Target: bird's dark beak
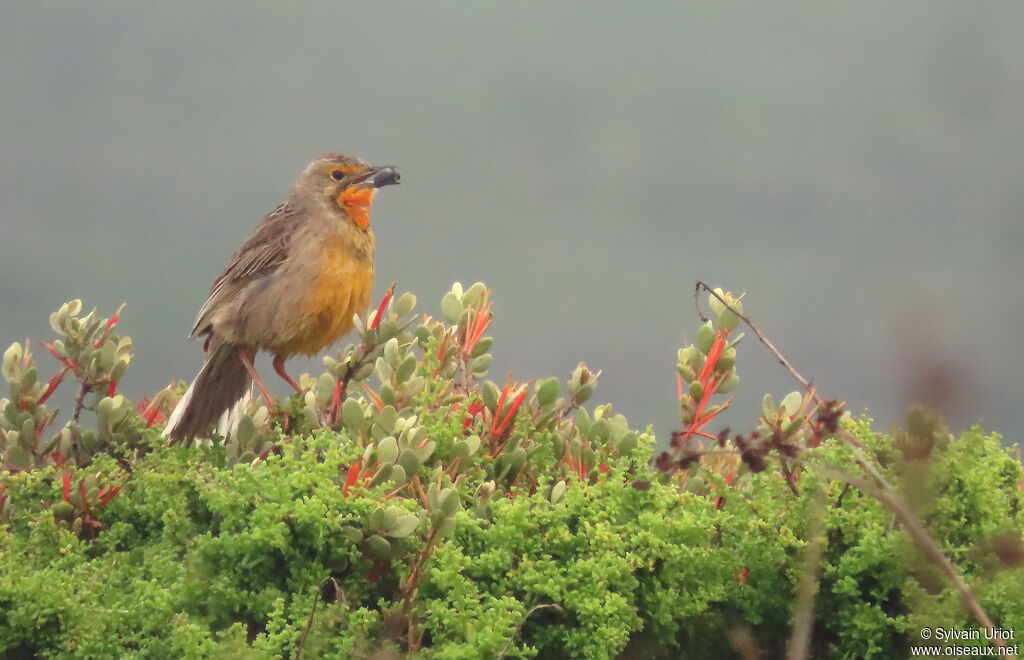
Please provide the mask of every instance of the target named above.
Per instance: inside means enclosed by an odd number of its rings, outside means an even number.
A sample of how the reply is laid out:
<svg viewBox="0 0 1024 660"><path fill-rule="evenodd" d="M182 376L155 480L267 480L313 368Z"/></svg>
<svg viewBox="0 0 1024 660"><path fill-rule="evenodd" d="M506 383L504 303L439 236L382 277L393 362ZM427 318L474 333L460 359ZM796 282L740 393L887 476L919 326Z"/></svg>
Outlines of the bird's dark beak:
<svg viewBox="0 0 1024 660"><path fill-rule="evenodd" d="M386 186L400 183L400 176L396 167L392 166L383 166L381 167L371 168L354 180L353 183L362 183L369 184L376 188L380 188Z"/></svg>
<svg viewBox="0 0 1024 660"><path fill-rule="evenodd" d="M400 183L400 176L396 167L390 166L383 166L385 167L376 168L375 173L372 179L373 185L378 188L390 185L394 185Z"/></svg>

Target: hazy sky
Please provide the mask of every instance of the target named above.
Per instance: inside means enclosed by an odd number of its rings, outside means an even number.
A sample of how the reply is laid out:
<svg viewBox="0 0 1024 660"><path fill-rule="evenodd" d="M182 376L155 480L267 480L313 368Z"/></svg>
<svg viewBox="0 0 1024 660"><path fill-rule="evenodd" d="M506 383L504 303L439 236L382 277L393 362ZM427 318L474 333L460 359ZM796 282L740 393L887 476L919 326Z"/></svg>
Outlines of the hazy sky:
<svg viewBox="0 0 1024 660"><path fill-rule="evenodd" d="M486 281L496 298L493 378L567 375L581 358L604 373L594 401L612 401L637 427L652 423L662 439L676 423L674 354L698 326L690 299L695 279L747 293L746 308L798 368L827 394L869 411L883 430L918 395L940 400L959 427L977 420L1015 440L1024 423L1018 329L1024 326L1024 188L1024 48L1024 6L1018 3L462 3L44 3L2 2L0 44L0 342L47 337L47 314L74 296L108 311L127 300L122 330L134 336L138 359L123 386L131 396L148 395L174 379L191 379L201 362L201 347L186 340L195 313L228 258L316 153L339 150L402 167L403 186L382 192L376 205L378 295L393 280L419 295L423 311L434 313L452 281ZM736 431L754 425L765 390L779 398L796 386L749 337L739 348L741 384L730 423Z"/></svg>

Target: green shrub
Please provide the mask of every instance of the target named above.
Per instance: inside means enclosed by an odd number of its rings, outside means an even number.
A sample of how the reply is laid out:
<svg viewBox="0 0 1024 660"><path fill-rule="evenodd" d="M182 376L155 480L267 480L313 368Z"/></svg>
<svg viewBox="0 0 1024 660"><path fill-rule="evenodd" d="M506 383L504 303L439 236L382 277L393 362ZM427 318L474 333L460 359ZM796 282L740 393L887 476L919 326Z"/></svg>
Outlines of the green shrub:
<svg viewBox="0 0 1024 660"><path fill-rule="evenodd" d="M1024 629L1021 466L993 437L976 428L954 438L933 420L912 419L908 430L886 435L870 431L869 420L840 420L831 406L815 417L798 394L764 404L759 432L695 445L713 413L703 391L734 379L734 346L711 342L680 353L681 377L692 385L679 397L683 428L654 466L654 434L631 428L608 404L583 409L599 377L582 365L568 378L499 385L482 379L490 360L488 291L477 285L445 295L442 320L408 320L416 301L406 293L360 328L362 341L325 360L326 374L302 379L307 391L270 412L253 401L231 437L189 448L166 446L158 424L181 389L173 388L136 408L115 393L117 377L79 365L111 343L127 367L131 348L107 320L78 320L81 304L65 306L53 325L58 332L95 326L61 366L85 384L81 410L95 412L95 429L75 419L46 439L55 416L27 345L8 348L3 367L12 395L0 405L0 654L7 658L347 658L354 657L721 658L746 643L778 658L792 633L799 585L810 569L820 575L811 631L812 657L904 657L922 626L966 629L977 626L935 562L924 558L891 509L852 482L867 478L863 456L909 501L998 627ZM804 561L818 528L825 543L819 566ZM373 372L377 384L352 397L348 387L366 382ZM717 351L728 364L704 366Z"/></svg>

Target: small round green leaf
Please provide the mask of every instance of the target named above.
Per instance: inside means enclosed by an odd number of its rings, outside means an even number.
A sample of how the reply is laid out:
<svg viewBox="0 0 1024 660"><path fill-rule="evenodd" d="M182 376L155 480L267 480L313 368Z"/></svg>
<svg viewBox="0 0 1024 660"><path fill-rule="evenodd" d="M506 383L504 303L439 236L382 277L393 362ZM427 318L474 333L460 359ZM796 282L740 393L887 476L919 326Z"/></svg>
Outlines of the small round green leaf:
<svg viewBox="0 0 1024 660"><path fill-rule="evenodd" d="M442 299L441 304L442 316L445 321L450 324L454 324L458 322L463 310L463 302L456 296L454 292L448 292Z"/></svg>
<svg viewBox="0 0 1024 660"><path fill-rule="evenodd" d="M345 400L342 406L342 420L346 428L351 432L356 433L363 429L365 425L364 409L356 399L350 398Z"/></svg>
<svg viewBox="0 0 1024 660"><path fill-rule="evenodd" d="M420 521L418 517L414 515L404 515L399 517L389 530L388 535L394 538L405 538L414 532L418 526Z"/></svg>
<svg viewBox="0 0 1024 660"><path fill-rule="evenodd" d="M392 551L390 543L380 535L374 534L367 539L367 548L370 553L382 559L387 559L391 557Z"/></svg>
<svg viewBox="0 0 1024 660"><path fill-rule="evenodd" d="M377 448L377 460L382 464L392 464L398 456L399 452L397 441L393 436L387 436L378 443Z"/></svg>
<svg viewBox="0 0 1024 660"><path fill-rule="evenodd" d="M710 321L698 327L696 346L706 356L711 350L715 337L715 331Z"/></svg>

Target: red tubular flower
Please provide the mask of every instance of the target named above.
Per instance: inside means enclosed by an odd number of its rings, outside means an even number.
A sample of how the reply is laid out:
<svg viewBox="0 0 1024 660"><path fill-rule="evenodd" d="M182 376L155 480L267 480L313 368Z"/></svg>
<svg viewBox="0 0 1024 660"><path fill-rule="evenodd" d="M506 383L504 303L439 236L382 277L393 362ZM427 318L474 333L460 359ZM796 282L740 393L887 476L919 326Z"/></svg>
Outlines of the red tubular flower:
<svg viewBox="0 0 1024 660"><path fill-rule="evenodd" d="M61 383L64 377L69 370L69 367L64 367L54 375L48 382L47 388L39 399L38 404L44 404Z"/></svg>
<svg viewBox="0 0 1024 660"><path fill-rule="evenodd" d="M164 421L163 411L160 406L155 405L153 399L145 398L139 401L136 407L141 416L146 422L146 428L150 428L155 423Z"/></svg>
<svg viewBox="0 0 1024 660"><path fill-rule="evenodd" d="M341 402L341 382L339 379L335 379L335 384L332 396L330 407L334 419L337 419L340 414Z"/></svg>
<svg viewBox="0 0 1024 660"><path fill-rule="evenodd" d="M468 318L464 329L463 342L463 360L468 362L473 351L491 322L493 305L488 299L490 291L487 289L480 304L469 308Z"/></svg>
<svg viewBox="0 0 1024 660"><path fill-rule="evenodd" d="M723 496L715 497L715 509L720 510L724 507L725 499ZM725 475L725 482L727 486L731 486L733 482L734 476L734 472L730 470Z"/></svg>
<svg viewBox="0 0 1024 660"><path fill-rule="evenodd" d="M82 499L82 503L86 517L91 513L88 503L86 492L84 486L84 480L79 482L79 488L81 495Z"/></svg>
<svg viewBox="0 0 1024 660"><path fill-rule="evenodd" d="M702 383L706 381L716 366L718 361L725 349L725 340L729 332L728 328L722 328L716 332L716 336L698 378Z"/></svg>
<svg viewBox="0 0 1024 660"><path fill-rule="evenodd" d="M370 327L371 330L376 330L379 326L383 313L387 305L390 301L394 294L395 288L397 283L395 281L389 288L382 299L374 319Z"/></svg>
<svg viewBox="0 0 1024 660"><path fill-rule="evenodd" d="M716 438L702 429L723 410L729 406L731 399L723 404L716 410L706 415L702 413L722 381L721 376L713 371L726 347L726 339L730 330L723 328L716 333L715 339L697 379L704 388L703 395L698 403L694 418L684 435L685 440L695 435L712 439Z"/></svg>
<svg viewBox="0 0 1024 660"><path fill-rule="evenodd" d="M154 408L143 417L146 421L146 428L150 428L153 424L164 421L163 411L159 408Z"/></svg>
<svg viewBox="0 0 1024 660"><path fill-rule="evenodd" d="M106 505L120 490L121 486L120 485L109 490L106 494L100 501L101 506Z"/></svg>
<svg viewBox="0 0 1024 660"><path fill-rule="evenodd" d="M463 431L467 430L473 423L476 417L484 414L486 408L481 402L472 402L468 408L468 415L463 418Z"/></svg>
<svg viewBox="0 0 1024 660"><path fill-rule="evenodd" d="M812 430L812 437L809 443L810 448L815 448L821 445L822 440L821 431L821 422L814 422L809 425Z"/></svg>
<svg viewBox="0 0 1024 660"><path fill-rule="evenodd" d="M69 502L70 488L71 475L69 471L64 471L62 475L63 487L63 496L65 502Z"/></svg>
<svg viewBox="0 0 1024 660"><path fill-rule="evenodd" d="M385 405L380 397L364 382L362 386L365 394L370 401L379 412L384 409Z"/></svg>
<svg viewBox="0 0 1024 660"><path fill-rule="evenodd" d="M588 479L590 468L589 464L584 461L577 462L570 454L567 449L563 456L562 460L579 479L584 484L588 483ZM602 462L600 471L604 472L607 466Z"/></svg>
<svg viewBox="0 0 1024 660"><path fill-rule="evenodd" d="M347 497L350 488L357 480L360 474L360 471L362 467L362 459L360 459L348 469L345 485L343 489L343 496Z"/></svg>
<svg viewBox="0 0 1024 660"><path fill-rule="evenodd" d="M442 336L439 343L437 351L437 356L439 363L437 368L432 373L432 377L438 376L445 364L445 362L448 352L450 335L446 331Z"/></svg>
<svg viewBox="0 0 1024 660"><path fill-rule="evenodd" d="M502 389L494 411L494 415L492 419L491 432L494 433L499 416L504 405L505 400L508 393L508 385L506 384Z"/></svg>
<svg viewBox="0 0 1024 660"><path fill-rule="evenodd" d="M76 375L80 373L80 369L78 365L71 360L61 357L56 351L51 342L43 342L44 346L59 363L64 367L73 371Z"/></svg>
<svg viewBox="0 0 1024 660"><path fill-rule="evenodd" d="M104 329L103 334L108 333L119 321L120 314L124 307L123 303L109 319ZM102 345L103 338L101 337L94 342L94 347L98 348Z"/></svg>
<svg viewBox="0 0 1024 660"><path fill-rule="evenodd" d="M501 414L502 407L506 398L509 393L510 386L506 384L503 388L492 422L491 429L491 435L499 438L504 435L519 409L525 399L527 392L527 386L519 386L520 390L504 415Z"/></svg>

